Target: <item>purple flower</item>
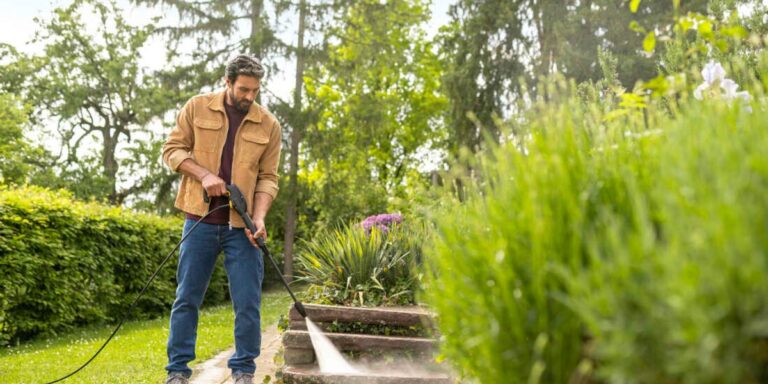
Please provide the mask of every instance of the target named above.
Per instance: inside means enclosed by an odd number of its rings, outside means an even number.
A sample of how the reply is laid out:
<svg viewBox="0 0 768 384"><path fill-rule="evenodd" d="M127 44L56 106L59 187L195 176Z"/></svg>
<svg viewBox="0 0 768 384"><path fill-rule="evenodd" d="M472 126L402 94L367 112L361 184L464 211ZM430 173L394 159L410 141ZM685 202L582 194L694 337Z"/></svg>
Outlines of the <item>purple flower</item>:
<svg viewBox="0 0 768 384"><path fill-rule="evenodd" d="M389 228L402 222L403 219L401 214L393 213L395 214L382 214L370 216L365 219L361 224L365 231L369 233L372 227L376 227L384 233L386 234Z"/></svg>

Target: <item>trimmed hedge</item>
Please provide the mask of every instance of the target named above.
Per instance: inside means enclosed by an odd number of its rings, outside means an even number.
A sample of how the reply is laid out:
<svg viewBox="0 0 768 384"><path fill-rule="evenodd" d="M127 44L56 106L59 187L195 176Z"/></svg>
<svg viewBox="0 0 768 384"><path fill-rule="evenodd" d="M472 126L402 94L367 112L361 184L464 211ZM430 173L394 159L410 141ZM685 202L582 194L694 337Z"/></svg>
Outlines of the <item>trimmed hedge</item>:
<svg viewBox="0 0 768 384"><path fill-rule="evenodd" d="M122 317L158 264L180 239L182 222L179 218L140 214L102 204L77 202L68 191L53 191L37 187L11 188L0 186L0 345L27 339L40 334L49 335L74 326L103 321L110 322ZM174 297L175 287L175 267L178 256L174 256L163 269L131 313L132 318L144 318L168 312ZM222 302L228 298L226 276L219 262L205 298L208 303Z"/></svg>

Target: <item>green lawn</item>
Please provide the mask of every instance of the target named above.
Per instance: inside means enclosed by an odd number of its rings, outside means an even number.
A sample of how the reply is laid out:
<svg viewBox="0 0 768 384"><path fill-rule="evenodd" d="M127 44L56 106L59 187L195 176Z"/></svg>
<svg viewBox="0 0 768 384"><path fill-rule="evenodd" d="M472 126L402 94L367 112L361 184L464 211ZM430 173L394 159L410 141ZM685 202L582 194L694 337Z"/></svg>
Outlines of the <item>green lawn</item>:
<svg viewBox="0 0 768 384"><path fill-rule="evenodd" d="M165 347L168 334L168 316L159 319L126 323L110 343L92 363L78 374L64 381L65 383L161 383L165 375L164 367L167 363ZM0 350L0 383L44 383L60 378L83 364L98 348L113 330L114 325L81 329L60 337L34 341L20 346ZM203 310L198 330L197 359L192 364L204 361L233 344L233 326L234 316L230 304ZM275 327L280 315L286 313L291 303L289 295L282 289L264 294L262 302L262 328Z"/></svg>

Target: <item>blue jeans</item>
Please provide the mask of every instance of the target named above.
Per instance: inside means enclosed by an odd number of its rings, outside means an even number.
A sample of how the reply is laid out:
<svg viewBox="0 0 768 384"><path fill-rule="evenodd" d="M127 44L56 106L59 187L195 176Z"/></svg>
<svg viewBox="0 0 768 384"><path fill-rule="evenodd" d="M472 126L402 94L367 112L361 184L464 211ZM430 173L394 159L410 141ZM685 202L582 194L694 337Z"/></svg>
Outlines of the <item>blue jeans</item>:
<svg viewBox="0 0 768 384"><path fill-rule="evenodd" d="M241 227L230 229L228 225L216 225L200 223L194 231L181 245L177 275L177 288L170 319L170 332L167 347L167 352L169 363L166 367L167 372L181 372L188 376L192 373L187 364L194 359L199 309L210 280L219 253L223 250L225 254L224 263L229 282L229 288L235 313L235 352L228 362L229 368L234 372L254 373L255 369L254 359L259 356L261 339L260 318L261 286L263 278L263 262L261 251L250 243ZM185 236L196 221L186 219L183 232Z"/></svg>

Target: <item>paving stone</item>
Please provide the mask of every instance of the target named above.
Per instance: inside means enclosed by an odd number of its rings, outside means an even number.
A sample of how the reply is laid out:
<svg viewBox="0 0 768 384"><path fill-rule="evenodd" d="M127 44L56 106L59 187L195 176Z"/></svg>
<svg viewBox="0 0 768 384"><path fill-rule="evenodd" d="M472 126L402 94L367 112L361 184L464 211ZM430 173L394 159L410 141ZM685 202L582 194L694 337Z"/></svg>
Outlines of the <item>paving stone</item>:
<svg viewBox="0 0 768 384"><path fill-rule="evenodd" d="M193 375L190 379L190 384L232 384L231 372L227 365L228 360L234 352L234 347L223 351L207 361L202 362L192 367L193 371ZM266 376L271 376L271 382L275 382L275 374L278 368L274 361L275 356L278 352L281 346L281 338L276 326L274 324L263 330L262 337L261 355L256 360L257 368L254 377L254 383L261 384Z"/></svg>

